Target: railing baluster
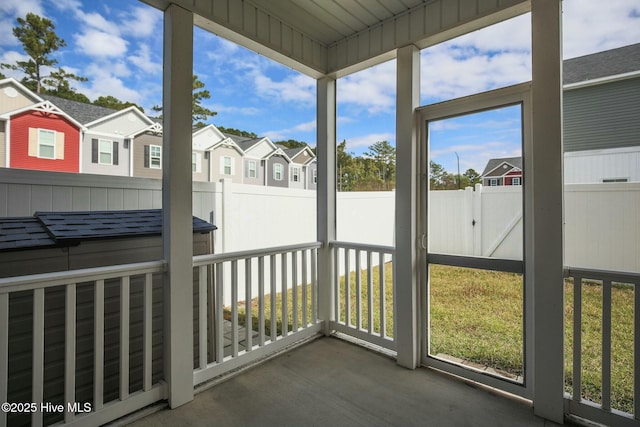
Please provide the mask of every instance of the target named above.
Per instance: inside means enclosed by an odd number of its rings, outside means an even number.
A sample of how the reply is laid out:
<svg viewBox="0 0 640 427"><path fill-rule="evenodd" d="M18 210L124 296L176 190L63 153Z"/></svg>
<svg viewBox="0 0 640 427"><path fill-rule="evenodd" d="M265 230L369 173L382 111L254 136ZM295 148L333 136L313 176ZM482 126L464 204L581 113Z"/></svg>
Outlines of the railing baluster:
<svg viewBox="0 0 640 427"><path fill-rule="evenodd" d="M238 343L239 339L238 328L238 261L234 259L231 263L232 273L231 300L232 307L231 308L231 334L232 356L237 358L238 352Z"/></svg>
<svg viewBox="0 0 640 427"><path fill-rule="evenodd" d="M207 293L207 266L200 266L198 269L198 303L199 301L198 319L199 331L198 329L199 347L199 369L205 369L208 362L207 353L208 347L207 338L208 334L207 327L207 300L208 302Z"/></svg>
<svg viewBox="0 0 640 427"><path fill-rule="evenodd" d="M311 251L311 302L312 316L311 323L314 324L316 323L318 318L317 313L317 294L318 290L317 281L317 249L315 247ZM335 299L337 300L337 296Z"/></svg>
<svg viewBox="0 0 640 427"><path fill-rule="evenodd" d="M611 408L611 312L612 308L611 293L611 280L603 280L602 323L602 409L609 411Z"/></svg>
<svg viewBox="0 0 640 427"><path fill-rule="evenodd" d="M336 322L340 322L341 318L340 307L341 307L340 288L340 281L339 260L339 256L340 248L334 246L333 250L334 260L334 287L333 291L334 295L334 315ZM314 315L314 323L316 319ZM313 257L316 259L318 257Z"/></svg>
<svg viewBox="0 0 640 427"><path fill-rule="evenodd" d="M250 352L253 346L252 339L253 332L252 317L252 258L245 258L245 328L245 350Z"/></svg>
<svg viewBox="0 0 640 427"><path fill-rule="evenodd" d="M634 416L635 420L640 420L640 288L640 282L635 282L634 285L634 359Z"/></svg>
<svg viewBox="0 0 640 427"><path fill-rule="evenodd" d="M259 345L264 347L265 343L265 304L264 291L265 293L264 284L265 275L264 262L264 257L262 256L258 258L258 317L259 339Z"/></svg>
<svg viewBox="0 0 640 427"><path fill-rule="evenodd" d="M573 330L573 400L579 402L580 402L581 398L581 345L582 338L581 333L581 326L582 298L581 294L582 284L582 278L578 276L574 276L574 307Z"/></svg>
<svg viewBox="0 0 640 427"><path fill-rule="evenodd" d="M75 395L76 345L76 284L71 284L66 287L65 292L66 296L65 301L65 395L64 402L72 403L76 401ZM65 415L64 419L66 423L71 422L74 418L76 413L68 411L68 405L65 406ZM0 378L7 378L1 376Z"/></svg>
<svg viewBox="0 0 640 427"><path fill-rule="evenodd" d="M103 405L104 375L104 280L98 280L95 282L94 299L94 387L94 410L98 410L102 409Z"/></svg>
<svg viewBox="0 0 640 427"><path fill-rule="evenodd" d="M127 399L129 394L129 343L130 309L130 276L125 276L121 278L120 303L120 400L123 401Z"/></svg>
<svg viewBox="0 0 640 427"><path fill-rule="evenodd" d="M384 338L388 335L386 335L386 293L385 276L385 272L384 253L380 251L379 256L379 289L380 299L379 306L380 314L379 312L380 320L380 336Z"/></svg>
<svg viewBox="0 0 640 427"><path fill-rule="evenodd" d="M277 312L276 295L277 291L276 286L276 256L271 254L270 259L270 291L270 312L271 316L270 329L271 341L275 342L277 338Z"/></svg>
<svg viewBox="0 0 640 427"><path fill-rule="evenodd" d="M224 275L224 263L220 262L215 264L216 278L215 289L216 293L215 308L215 345L216 357L215 359L217 363L222 363L224 358L224 329L223 302L224 290L223 292L224 285L223 281Z"/></svg>
<svg viewBox="0 0 640 427"><path fill-rule="evenodd" d="M292 332L298 332L298 303L297 296L298 298L297 279L297 271L298 251L291 251L292 275Z"/></svg>
<svg viewBox="0 0 640 427"><path fill-rule="evenodd" d="M347 326L351 326L350 299L350 267L349 262L350 250L344 247L345 261L345 272L344 276L345 280L344 279L345 289L344 293L345 315L345 323Z"/></svg>
<svg viewBox="0 0 640 427"><path fill-rule="evenodd" d="M302 272L302 304L301 308L302 314L302 327L305 328L308 326L308 311L307 307L308 303L308 292L307 288L308 284L307 265L307 250L302 250L301 254Z"/></svg>
<svg viewBox="0 0 640 427"><path fill-rule="evenodd" d="M374 292L373 288L372 265L372 251L366 251L367 267L367 294L368 298L367 311L368 317L367 321L368 327L367 329L369 334L373 333L374 327L373 329L374 315L373 316L374 308L374 300L373 296Z"/></svg>
<svg viewBox="0 0 640 427"><path fill-rule="evenodd" d="M9 357L8 353L9 331L9 294L3 292L0 296L0 378L6 379L4 381L0 381L0 404L8 401L8 361ZM4 411L0 411L0 426L6 426L6 419L7 413Z"/></svg>
<svg viewBox="0 0 640 427"><path fill-rule="evenodd" d="M146 273L144 281L144 306L143 311L144 319L143 323L144 333L143 361L144 371L143 386L145 391L151 390L152 386L153 371L152 370L153 327L153 277L152 273Z"/></svg>
<svg viewBox="0 0 640 427"><path fill-rule="evenodd" d="M281 286L281 311L282 337L286 337L288 334L288 273L287 262L288 252L281 253L281 277L282 281Z"/></svg>
<svg viewBox="0 0 640 427"><path fill-rule="evenodd" d="M355 270L356 292L356 329L362 329L362 298L361 275L361 253L360 249L356 249L355 254Z"/></svg>
<svg viewBox="0 0 640 427"><path fill-rule="evenodd" d="M45 350L44 345L44 288L34 289L33 296L33 346L32 369L32 401L37 403L44 402L44 354ZM43 413L39 410L32 413L32 426L41 426L43 422Z"/></svg>

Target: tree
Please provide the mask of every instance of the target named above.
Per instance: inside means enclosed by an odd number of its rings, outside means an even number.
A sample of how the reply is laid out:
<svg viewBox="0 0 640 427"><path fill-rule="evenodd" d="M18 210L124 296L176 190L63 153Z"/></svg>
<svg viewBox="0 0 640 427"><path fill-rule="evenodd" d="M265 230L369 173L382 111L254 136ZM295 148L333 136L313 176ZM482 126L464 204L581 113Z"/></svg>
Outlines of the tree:
<svg viewBox="0 0 640 427"><path fill-rule="evenodd" d="M254 139L258 137L256 133L237 129L233 128L226 128L222 126L217 126L218 130L219 130L224 133L240 136Z"/></svg>
<svg viewBox="0 0 640 427"><path fill-rule="evenodd" d="M379 171L381 180L384 182L386 191L390 189L391 183L395 181L395 171L396 149L386 141L378 141L369 147L369 152L364 154L373 160Z"/></svg>
<svg viewBox="0 0 640 427"><path fill-rule="evenodd" d="M456 176L447 172L443 166L433 161L430 161L430 190L448 190L457 189Z"/></svg>
<svg viewBox="0 0 640 427"><path fill-rule="evenodd" d="M210 92L204 88L206 84L199 80L197 75L193 74L192 116L193 125L198 128L206 126L206 118L215 116L218 113L208 109L201 104L203 99L210 99L211 97ZM157 105L152 107L152 110L158 112L162 112L163 108L162 106ZM161 113L159 117L163 117Z"/></svg>
<svg viewBox="0 0 640 427"><path fill-rule="evenodd" d="M140 111L144 113L144 109L138 105L134 103L130 102L124 102L110 95L108 96L101 96L94 100L92 104L100 106L117 110L121 110L133 106L137 107Z"/></svg>
<svg viewBox="0 0 640 427"><path fill-rule="evenodd" d="M37 93L41 93L44 85L52 85L54 90L60 87L65 87L70 89L68 83L69 79L81 81L86 81L86 78L67 73L61 68L47 75L43 74L45 67L55 67L59 62L50 55L60 48L66 46L66 42L55 34L55 26L50 20L28 12L25 18L17 18L18 25L13 28L13 35L21 42L24 51L30 58L26 61L18 61L14 64L0 64L1 68L24 72L25 76L22 81L25 86Z"/></svg>
<svg viewBox="0 0 640 427"><path fill-rule="evenodd" d="M309 145L304 142L299 141L291 139L287 140L284 140L275 142L275 144L277 144L285 147L289 149L294 148L301 148Z"/></svg>
<svg viewBox="0 0 640 427"><path fill-rule="evenodd" d="M465 177L467 181L465 186L475 186L475 184L483 182L481 176L478 172L471 168L470 168L463 174L463 178L462 182L465 183Z"/></svg>
<svg viewBox="0 0 640 427"><path fill-rule="evenodd" d="M43 79L43 85L47 88L42 88L43 92L63 98L85 103L90 103L89 98L83 94L78 92L70 86L68 79L69 78L80 81L86 81L89 79L66 72L62 67L57 71L53 71L47 78Z"/></svg>

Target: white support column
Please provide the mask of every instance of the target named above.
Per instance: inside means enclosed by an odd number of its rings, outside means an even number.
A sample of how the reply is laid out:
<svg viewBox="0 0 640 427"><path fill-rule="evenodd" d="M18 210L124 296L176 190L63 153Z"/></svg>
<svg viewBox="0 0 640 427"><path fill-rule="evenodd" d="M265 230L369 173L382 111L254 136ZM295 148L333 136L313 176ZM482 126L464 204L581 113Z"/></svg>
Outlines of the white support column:
<svg viewBox="0 0 640 427"><path fill-rule="evenodd" d="M397 361L399 365L412 369L416 368L420 363L419 344L420 331L419 324L419 288L417 254L417 182L419 172L417 151L418 139L414 119L414 109L419 106L420 57L418 48L412 45L398 49L397 57L397 91L396 114L396 205L395 212L396 252L394 269L395 319L395 335L397 343Z"/></svg>
<svg viewBox="0 0 640 427"><path fill-rule="evenodd" d="M536 415L559 423L563 423L564 367L563 350L564 306L563 279L563 182L562 111L562 19L561 0L532 0L532 157L533 173L528 173L533 193L533 260L525 260L533 263L534 307L534 375L533 391L534 411Z"/></svg>
<svg viewBox="0 0 640 427"><path fill-rule="evenodd" d="M318 80L317 85L317 154L318 162L317 203L317 239L325 244L318 252L318 317L324 321L324 333L328 335L331 331L330 321L335 320L334 305L334 269L332 252L327 243L336 239L336 80L326 77Z"/></svg>
<svg viewBox="0 0 640 427"><path fill-rule="evenodd" d="M193 13L172 4L166 10L164 16L163 135L163 154L162 158L163 176L163 255L169 266L164 283L164 322L165 327L164 344L164 375L169 387L168 398L170 407L174 408L193 400L193 336L192 213L192 173L191 169L192 119L192 91Z"/></svg>

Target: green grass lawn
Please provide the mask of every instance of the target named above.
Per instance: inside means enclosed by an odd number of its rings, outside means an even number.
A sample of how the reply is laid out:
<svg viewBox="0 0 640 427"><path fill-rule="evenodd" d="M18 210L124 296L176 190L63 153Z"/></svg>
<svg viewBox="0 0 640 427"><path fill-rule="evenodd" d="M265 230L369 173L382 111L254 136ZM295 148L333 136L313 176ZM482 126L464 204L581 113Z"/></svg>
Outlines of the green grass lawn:
<svg viewBox="0 0 640 427"><path fill-rule="evenodd" d="M431 264L430 279L430 353L447 355L517 376L523 375L523 286L522 275ZM612 407L628 412L633 412L633 288L619 286L612 289ZM583 366L582 371L583 397L596 402L601 402L602 287L596 283L583 286L582 357ZM565 366L566 391L571 392L573 335L573 283L567 279L565 286ZM390 263L385 265L385 284L386 336L393 336L393 300L392 269ZM374 267L372 273L374 310L373 315L373 332L380 333L380 305L379 268ZM364 269L361 273L361 328L368 329L368 304L367 273ZM349 300L351 325L355 325L357 301L356 272L350 274ZM340 322L347 323L345 307L345 276L340 281ZM282 299L279 293L276 299L278 334L282 327ZM266 336L270 335L270 295L265 297L266 313ZM292 327L292 291L288 290L287 305L289 331ZM297 287L298 317L301 326L302 288ZM257 330L257 300L252 300L253 329ZM307 319L311 320L311 290L309 286L307 305ZM244 325L244 309L240 308L240 324Z"/></svg>

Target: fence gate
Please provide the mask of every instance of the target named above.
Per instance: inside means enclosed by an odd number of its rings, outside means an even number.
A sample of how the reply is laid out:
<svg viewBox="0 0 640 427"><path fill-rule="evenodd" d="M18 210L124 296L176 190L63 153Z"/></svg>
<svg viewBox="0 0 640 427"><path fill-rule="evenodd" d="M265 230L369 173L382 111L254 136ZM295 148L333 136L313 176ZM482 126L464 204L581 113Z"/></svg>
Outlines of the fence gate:
<svg viewBox="0 0 640 427"><path fill-rule="evenodd" d="M525 261L529 252L527 235L530 229L525 207L529 199L526 176L527 158L530 146L530 83L519 85L419 108L420 155L422 179L419 190L424 273L423 278L422 363L529 399L532 394L530 367L532 345L530 296ZM480 180L484 188L495 193L508 192L513 199L508 205L495 203L483 193L482 203L474 203L472 208L443 214L447 209L447 199L456 197L456 192L446 191L450 196L445 197L441 190L459 189L461 198L468 198L472 186ZM493 230L491 239L478 240L479 230ZM461 245L452 243L460 241L471 242ZM452 244L437 243L449 240Z"/></svg>

